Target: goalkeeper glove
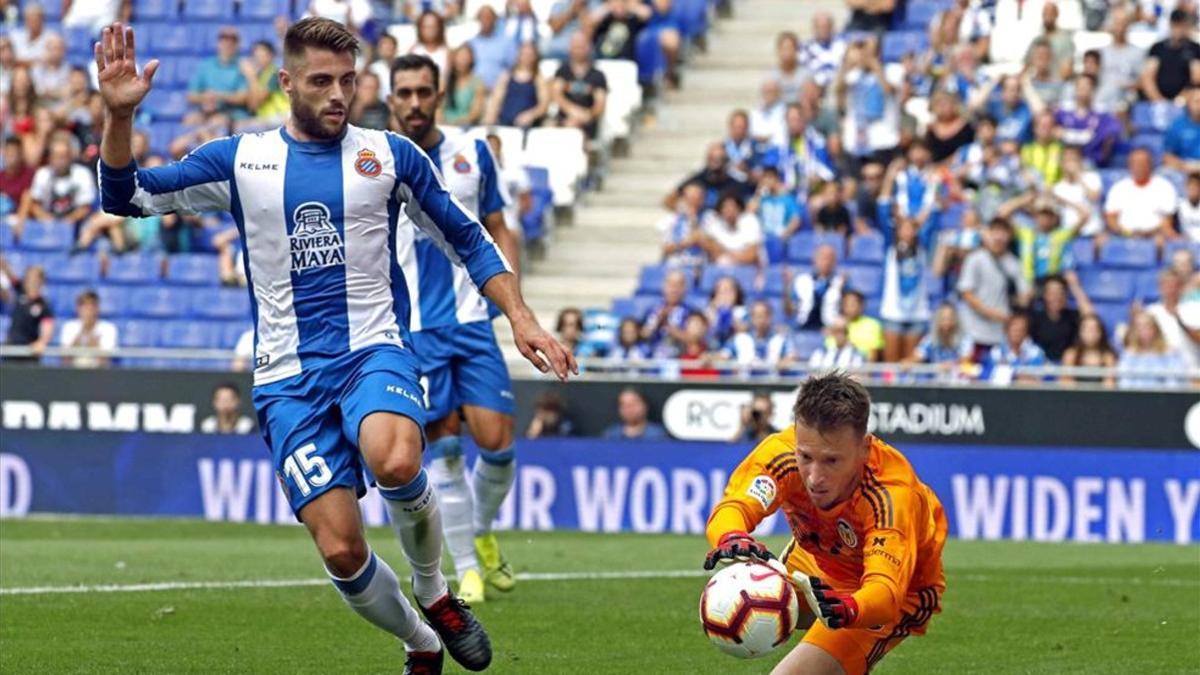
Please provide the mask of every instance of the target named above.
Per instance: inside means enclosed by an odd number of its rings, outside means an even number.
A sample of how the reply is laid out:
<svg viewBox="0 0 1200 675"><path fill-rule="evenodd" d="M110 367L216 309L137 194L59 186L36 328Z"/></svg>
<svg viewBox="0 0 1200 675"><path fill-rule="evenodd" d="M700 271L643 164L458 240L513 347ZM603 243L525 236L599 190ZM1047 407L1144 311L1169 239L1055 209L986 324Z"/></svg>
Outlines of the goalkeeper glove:
<svg viewBox="0 0 1200 675"><path fill-rule="evenodd" d="M769 561L774 559L773 554L765 546L751 537L748 533L741 531L732 531L722 536L718 542L717 547L711 550L706 557L703 569L712 570L720 563L736 560L748 560L757 559L761 561Z"/></svg>
<svg viewBox="0 0 1200 675"><path fill-rule="evenodd" d="M803 575L797 572L793 574L793 578L803 593L812 612L830 629L837 629L852 626L859 616L858 603L850 593L836 591L822 581L819 577Z"/></svg>

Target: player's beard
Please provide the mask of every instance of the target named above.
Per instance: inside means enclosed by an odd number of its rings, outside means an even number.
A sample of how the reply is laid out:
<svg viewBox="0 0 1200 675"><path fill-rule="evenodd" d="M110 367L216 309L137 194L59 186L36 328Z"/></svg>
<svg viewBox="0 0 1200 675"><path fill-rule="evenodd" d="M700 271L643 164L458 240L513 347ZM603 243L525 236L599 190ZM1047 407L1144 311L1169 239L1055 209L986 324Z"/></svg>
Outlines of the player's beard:
<svg viewBox="0 0 1200 675"><path fill-rule="evenodd" d="M323 119L321 112L295 98L291 102L291 113L299 129L307 135L313 138L323 140L332 140L341 136L348 122L348 110L341 108L345 113L340 124L333 126Z"/></svg>
<svg viewBox="0 0 1200 675"><path fill-rule="evenodd" d="M400 126L402 133L420 147L425 147L425 142L435 127L432 117L420 111L414 111L405 117L395 116Z"/></svg>

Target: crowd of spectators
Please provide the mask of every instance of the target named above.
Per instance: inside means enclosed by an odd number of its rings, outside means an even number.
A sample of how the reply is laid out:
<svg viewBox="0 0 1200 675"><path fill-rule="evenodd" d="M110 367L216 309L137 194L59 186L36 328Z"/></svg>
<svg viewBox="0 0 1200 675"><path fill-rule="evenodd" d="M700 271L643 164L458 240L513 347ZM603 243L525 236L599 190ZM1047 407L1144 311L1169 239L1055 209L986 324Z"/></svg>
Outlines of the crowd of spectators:
<svg viewBox="0 0 1200 675"><path fill-rule="evenodd" d="M1122 375L1075 379L1132 386L1180 384L1170 368L1200 368L1200 278L1194 261L1200 238L1200 57L1196 2L951 0L927 3L851 2L850 20L839 35L830 14L815 15L808 40L786 30L775 38L777 64L763 78L760 99L728 113L726 136L707 145L703 166L664 197L661 233L662 298L616 305L638 313L622 317L607 361L673 358L768 371L788 366L843 367L865 363L944 364L949 377L1033 381L1030 366L1068 365L1116 368ZM1157 288L1141 283L1131 297L1115 298L1105 294L1103 264L1125 249L1149 254L1162 275ZM606 354L605 346L585 342L590 355ZM702 319L709 329L702 341L695 334ZM1154 274L1142 260L1139 275Z"/></svg>

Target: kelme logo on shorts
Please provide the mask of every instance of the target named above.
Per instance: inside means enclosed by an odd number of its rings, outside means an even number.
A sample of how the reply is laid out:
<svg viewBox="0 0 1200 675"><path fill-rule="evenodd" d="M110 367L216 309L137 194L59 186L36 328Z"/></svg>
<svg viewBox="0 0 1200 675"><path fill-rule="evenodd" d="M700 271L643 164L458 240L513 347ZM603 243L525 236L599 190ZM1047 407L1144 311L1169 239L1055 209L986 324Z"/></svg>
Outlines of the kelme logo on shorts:
<svg viewBox="0 0 1200 675"><path fill-rule="evenodd" d="M294 226L289 238L289 242L292 272L301 273L306 270L345 264L343 240L331 221L330 210L321 202L311 201L298 205L294 210L292 216Z"/></svg>
<svg viewBox="0 0 1200 675"><path fill-rule="evenodd" d="M777 493L777 489L774 481L769 477L765 475L760 475L754 479L747 490L747 494L758 501L762 505L764 509L769 509L771 504L774 500Z"/></svg>

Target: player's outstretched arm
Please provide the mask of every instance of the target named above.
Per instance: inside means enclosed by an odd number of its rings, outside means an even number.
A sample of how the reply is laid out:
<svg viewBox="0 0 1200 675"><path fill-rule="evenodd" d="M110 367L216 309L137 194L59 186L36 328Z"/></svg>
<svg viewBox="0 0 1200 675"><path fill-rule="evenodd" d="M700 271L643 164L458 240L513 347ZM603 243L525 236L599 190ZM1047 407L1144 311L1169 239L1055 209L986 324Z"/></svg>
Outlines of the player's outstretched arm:
<svg viewBox="0 0 1200 675"><path fill-rule="evenodd" d="M552 372L562 381L566 381L570 374L579 374L575 357L541 326L521 296L516 275L510 272L492 276L483 287L482 292L498 306L508 319L512 327L515 344L522 355L543 373Z"/></svg>
<svg viewBox="0 0 1200 675"><path fill-rule="evenodd" d="M132 161L131 142L134 111L149 91L159 64L157 59L148 62L139 76L137 71L135 41L133 28L117 22L103 29L100 40L93 49L98 71L99 90L105 107L107 119L101 142L101 160L111 168L124 168Z"/></svg>

